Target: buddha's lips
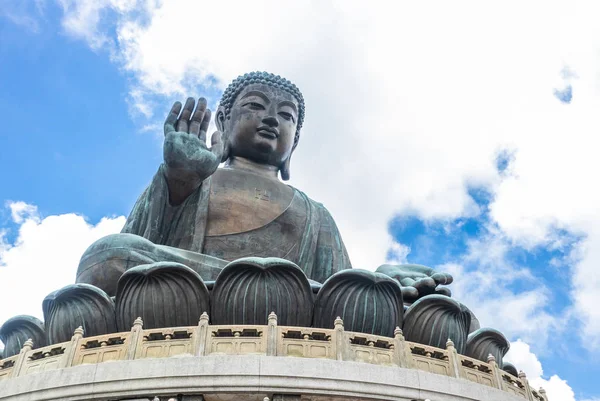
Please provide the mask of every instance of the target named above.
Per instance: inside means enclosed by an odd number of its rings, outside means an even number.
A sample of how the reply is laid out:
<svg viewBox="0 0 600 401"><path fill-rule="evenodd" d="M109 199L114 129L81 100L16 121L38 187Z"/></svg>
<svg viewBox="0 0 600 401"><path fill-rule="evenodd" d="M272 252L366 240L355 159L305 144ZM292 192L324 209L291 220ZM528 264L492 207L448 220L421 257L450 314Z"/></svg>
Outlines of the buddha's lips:
<svg viewBox="0 0 600 401"><path fill-rule="evenodd" d="M278 130L277 129L273 127L262 126L257 129L258 134L265 138L274 139L278 138L279 134Z"/></svg>

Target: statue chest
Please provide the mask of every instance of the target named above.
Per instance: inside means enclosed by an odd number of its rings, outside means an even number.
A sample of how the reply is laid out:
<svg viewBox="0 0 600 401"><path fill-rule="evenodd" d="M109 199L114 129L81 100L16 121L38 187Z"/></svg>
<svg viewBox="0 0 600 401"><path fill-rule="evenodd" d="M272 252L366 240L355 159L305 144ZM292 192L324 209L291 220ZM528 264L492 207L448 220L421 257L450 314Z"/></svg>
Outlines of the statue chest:
<svg viewBox="0 0 600 401"><path fill-rule="evenodd" d="M290 187L278 181L264 178L248 172L220 169L212 176L208 212L208 218L206 236L214 236L234 234L253 230L263 227L273 221L287 209L292 201L294 193Z"/></svg>

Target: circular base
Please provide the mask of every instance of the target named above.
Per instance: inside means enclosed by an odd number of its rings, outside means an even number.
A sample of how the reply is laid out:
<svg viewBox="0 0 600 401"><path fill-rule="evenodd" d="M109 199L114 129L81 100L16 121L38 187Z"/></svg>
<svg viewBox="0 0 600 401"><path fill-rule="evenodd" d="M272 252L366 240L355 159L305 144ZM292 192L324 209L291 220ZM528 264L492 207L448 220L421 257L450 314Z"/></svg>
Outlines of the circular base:
<svg viewBox="0 0 600 401"><path fill-rule="evenodd" d="M464 380L412 369L382 366L356 362L290 357L285 358L260 355L212 355L201 357L184 356L167 358L108 362L40 372L3 381L0 387L0 400L21 401L51 401L149 399L156 397L174 397L179 394L199 396L188 398L196 400L203 396L206 401L240 401L253 400L260 401L275 394L298 395L297 400L334 401L352 399L410 401L420 400L467 401L524 401L522 398L494 388Z"/></svg>

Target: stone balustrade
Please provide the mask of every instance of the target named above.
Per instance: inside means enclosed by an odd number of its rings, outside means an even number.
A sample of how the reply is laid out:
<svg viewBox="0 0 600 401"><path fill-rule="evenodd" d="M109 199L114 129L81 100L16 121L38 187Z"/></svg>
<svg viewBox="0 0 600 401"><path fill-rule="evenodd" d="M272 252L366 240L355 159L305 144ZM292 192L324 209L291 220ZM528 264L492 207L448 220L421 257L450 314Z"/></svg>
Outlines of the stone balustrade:
<svg viewBox="0 0 600 401"><path fill-rule="evenodd" d="M543 389L537 390L531 389L523 371L516 377L500 369L492 355L484 362L457 353L452 341L448 340L445 349L406 341L400 329L396 329L393 338L354 332L344 331L342 319L336 318L333 329L278 326L276 314L270 313L267 326L255 325L210 325L208 315L203 313L197 326L154 329L144 329L142 319L136 319L130 331L85 338L81 327L74 331L71 341L34 349L31 340L25 343L19 354L0 361L0 380L24 376L32 373L110 361L173 357L177 355L190 355L198 357L209 355L260 355L288 357L317 358L359 362L413 369L462 379L502 390L530 401L548 401Z"/></svg>

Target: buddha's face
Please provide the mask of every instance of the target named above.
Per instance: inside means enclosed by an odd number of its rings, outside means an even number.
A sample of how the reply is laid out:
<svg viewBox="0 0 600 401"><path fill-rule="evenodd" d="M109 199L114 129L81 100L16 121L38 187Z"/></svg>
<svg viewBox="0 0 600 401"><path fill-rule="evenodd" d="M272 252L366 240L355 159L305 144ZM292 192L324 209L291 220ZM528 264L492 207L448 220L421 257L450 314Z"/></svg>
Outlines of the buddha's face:
<svg viewBox="0 0 600 401"><path fill-rule="evenodd" d="M224 123L229 135L230 156L246 158L256 162L280 167L292 152L298 119L298 103L294 96L280 89L263 84L250 84L243 89L237 97L231 109L230 118Z"/></svg>

